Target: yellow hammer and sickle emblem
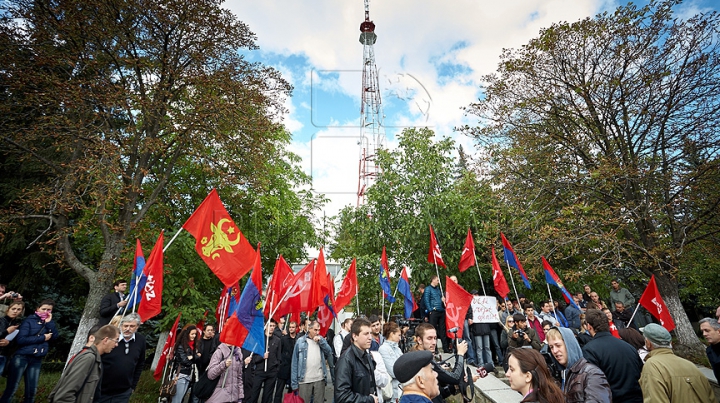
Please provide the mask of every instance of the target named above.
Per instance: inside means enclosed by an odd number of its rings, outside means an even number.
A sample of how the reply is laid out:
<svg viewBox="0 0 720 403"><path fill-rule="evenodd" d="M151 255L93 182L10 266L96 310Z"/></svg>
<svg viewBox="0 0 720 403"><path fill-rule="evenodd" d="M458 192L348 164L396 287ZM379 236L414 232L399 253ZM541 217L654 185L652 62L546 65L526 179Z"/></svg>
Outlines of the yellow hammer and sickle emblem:
<svg viewBox="0 0 720 403"><path fill-rule="evenodd" d="M231 240L228 235L235 233L236 228L232 225L227 228L227 232L223 231L223 225L226 223L231 223L231 219L223 218L216 223L218 224L211 223L210 227L212 234L211 238L204 237L201 241L203 256L210 257L214 260L221 255L217 252L223 249L229 253L234 253L232 247L238 244L241 238L241 233L238 233L235 239Z"/></svg>

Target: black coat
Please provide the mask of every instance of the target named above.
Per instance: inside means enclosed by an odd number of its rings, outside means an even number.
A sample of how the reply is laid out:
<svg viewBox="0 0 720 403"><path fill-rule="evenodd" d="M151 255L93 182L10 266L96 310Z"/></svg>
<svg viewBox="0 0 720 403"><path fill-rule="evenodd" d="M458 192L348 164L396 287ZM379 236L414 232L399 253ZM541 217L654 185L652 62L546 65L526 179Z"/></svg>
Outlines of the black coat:
<svg viewBox="0 0 720 403"><path fill-rule="evenodd" d="M135 333L135 339L130 341L129 345L128 354L125 354L125 342L122 336L119 343L112 351L101 356L103 367L103 377L101 383L101 394L110 396L123 393L129 389L135 389L140 378L144 366L146 349L146 344L145 337L139 333Z"/></svg>
<svg viewBox="0 0 720 403"><path fill-rule="evenodd" d="M97 324L101 326L109 324L116 312L118 312L118 308L117 305L121 300L120 296L118 292L115 292L105 295L101 301L100 308L100 318Z"/></svg>
<svg viewBox="0 0 720 403"><path fill-rule="evenodd" d="M439 384L440 394L431 400L434 403L445 403L445 398L460 392L456 385L459 385L461 379L464 375L464 356L455 356L456 359L455 364L452 370L445 370L437 365L433 365L433 369L438 375L437 379Z"/></svg>
<svg viewBox="0 0 720 403"><path fill-rule="evenodd" d="M280 360L281 362L277 377L284 380L290 379L291 376L292 358L294 347L298 336L292 338L289 334L283 336L281 340L281 351Z"/></svg>
<svg viewBox="0 0 720 403"><path fill-rule="evenodd" d="M336 367L334 393L336 403L374 403L373 395L377 394L376 384L374 374L375 363L370 353L362 350L353 344L338 360Z"/></svg>
<svg viewBox="0 0 720 403"><path fill-rule="evenodd" d="M642 391L638 381L641 375L643 365L635 348L626 342L616 338L609 332L597 332L592 340L583 347L583 355L587 361L599 367L605 374L610 385L614 402L643 403Z"/></svg>
<svg viewBox="0 0 720 403"><path fill-rule="evenodd" d="M268 338L267 343L268 358L267 361L267 371L265 371L265 359L260 355L254 355L252 360L255 365L256 376L261 373L276 374L280 366L281 354L281 340L273 334L273 335Z"/></svg>
<svg viewBox="0 0 720 403"><path fill-rule="evenodd" d="M187 375L191 374L193 370L193 364L196 364L198 361L198 357L197 353L188 347L178 344L175 351L174 355L174 359L179 366L179 373Z"/></svg>

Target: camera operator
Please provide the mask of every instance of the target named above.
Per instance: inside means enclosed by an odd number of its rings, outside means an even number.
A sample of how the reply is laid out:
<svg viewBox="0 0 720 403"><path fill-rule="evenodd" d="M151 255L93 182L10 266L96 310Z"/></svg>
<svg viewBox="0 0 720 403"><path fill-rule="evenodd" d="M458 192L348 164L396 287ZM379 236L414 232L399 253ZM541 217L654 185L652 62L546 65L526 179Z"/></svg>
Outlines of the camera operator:
<svg viewBox="0 0 720 403"><path fill-rule="evenodd" d="M439 395L431 400L435 403L444 403L446 397L459 393L458 385L465 374L464 355L467 351L468 347L466 342L462 341L456 345L455 363L452 369L445 365L433 364L434 371L437 372L440 391ZM415 330L415 342L414 351L424 350L434 352L437 344L437 334L434 326L428 323L421 323ZM472 382L480 378L474 376Z"/></svg>
<svg viewBox="0 0 720 403"><path fill-rule="evenodd" d="M515 324L512 329L513 331L508 340L509 349L529 346L538 351L541 349L541 343L536 331L528 326L526 317L516 313L513 317Z"/></svg>

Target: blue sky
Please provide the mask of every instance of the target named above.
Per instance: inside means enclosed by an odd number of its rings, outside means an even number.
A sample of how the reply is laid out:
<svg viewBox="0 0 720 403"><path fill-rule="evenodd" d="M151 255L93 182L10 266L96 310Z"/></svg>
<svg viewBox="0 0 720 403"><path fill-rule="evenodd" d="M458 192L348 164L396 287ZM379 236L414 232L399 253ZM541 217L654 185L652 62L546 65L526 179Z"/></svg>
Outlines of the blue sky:
<svg viewBox="0 0 720 403"><path fill-rule="evenodd" d="M459 0L444 2L425 0L370 0L370 17L376 25L377 41L375 48L389 148L394 146L394 135L405 127L424 126L433 128L437 134L451 136L467 150L473 150L472 140L452 131L455 126L475 122L464 117L461 110L480 96L481 76L494 72L502 49L519 47L537 35L540 29L560 21L575 21L608 10L614 10L620 2L609 0L514 0L502 2L493 1ZM360 24L364 19L363 0L266 1L230 0L224 4L257 34L260 50L249 52L248 57L279 69L295 88L292 97L285 100L289 112L283 123L293 134L292 151L303 157L303 169L313 176L313 190L327 194L331 201L319 215L334 216L344 205L355 204L358 179L360 102L362 57L362 46L358 41ZM719 8L716 0L690 0L677 8L679 18ZM644 6L648 1L640 0L635 3Z"/></svg>

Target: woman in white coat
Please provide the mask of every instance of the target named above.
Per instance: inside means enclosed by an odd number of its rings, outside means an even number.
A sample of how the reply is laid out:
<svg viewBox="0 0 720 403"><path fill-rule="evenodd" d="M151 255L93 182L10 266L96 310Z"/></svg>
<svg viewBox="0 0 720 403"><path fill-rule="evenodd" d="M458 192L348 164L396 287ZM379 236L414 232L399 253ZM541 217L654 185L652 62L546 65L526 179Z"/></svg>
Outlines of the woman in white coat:
<svg viewBox="0 0 720 403"><path fill-rule="evenodd" d="M393 397L388 401L397 402L401 394L399 387L399 383L394 374L393 367L396 361L402 354L402 352L398 345L401 337L401 331L398 325L394 322L389 322L384 325L383 334L385 338L385 342L380 346L379 351L383 359L387 372L392 378Z"/></svg>

